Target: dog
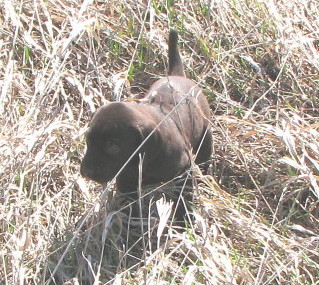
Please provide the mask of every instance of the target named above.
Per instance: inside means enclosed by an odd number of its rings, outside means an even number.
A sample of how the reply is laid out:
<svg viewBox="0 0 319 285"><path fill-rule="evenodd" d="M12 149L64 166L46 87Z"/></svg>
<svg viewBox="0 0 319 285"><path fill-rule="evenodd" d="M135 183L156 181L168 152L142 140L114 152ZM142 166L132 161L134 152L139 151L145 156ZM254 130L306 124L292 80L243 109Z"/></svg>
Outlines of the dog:
<svg viewBox="0 0 319 285"><path fill-rule="evenodd" d="M178 34L174 29L169 32L168 53L169 62L168 67L168 76L157 80L148 90L145 97L138 102L113 102L99 108L91 120L86 136L87 150L81 164L81 172L82 176L102 184L106 184L116 176L116 189L122 193L137 193L140 176L142 179L142 185L148 185L168 181L181 174L191 167L192 157L196 155L194 163L201 164L210 160L212 148L212 137L209 129L210 107L202 91L195 82L185 77L182 61L178 49Z"/></svg>

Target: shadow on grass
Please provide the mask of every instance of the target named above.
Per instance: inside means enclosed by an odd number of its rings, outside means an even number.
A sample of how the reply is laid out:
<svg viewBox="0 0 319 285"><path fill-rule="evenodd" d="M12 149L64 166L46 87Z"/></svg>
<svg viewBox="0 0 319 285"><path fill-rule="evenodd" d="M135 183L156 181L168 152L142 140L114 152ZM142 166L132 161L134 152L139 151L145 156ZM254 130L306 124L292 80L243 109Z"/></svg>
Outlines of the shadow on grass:
<svg viewBox="0 0 319 285"><path fill-rule="evenodd" d="M152 187L146 187L140 202L130 203L124 195L116 194L108 199L106 203L96 205L91 215L84 214L75 226L73 231L61 233L62 238L53 241L47 263L46 274L46 284L93 284L98 281L112 283L117 276L128 278L141 267L147 265L147 258L158 250L165 252L168 248L166 246L167 242L174 234L185 230L184 216L187 220L186 212L189 213L192 196L192 178L186 181L182 178L156 188ZM187 209L183 206L187 203Z"/></svg>

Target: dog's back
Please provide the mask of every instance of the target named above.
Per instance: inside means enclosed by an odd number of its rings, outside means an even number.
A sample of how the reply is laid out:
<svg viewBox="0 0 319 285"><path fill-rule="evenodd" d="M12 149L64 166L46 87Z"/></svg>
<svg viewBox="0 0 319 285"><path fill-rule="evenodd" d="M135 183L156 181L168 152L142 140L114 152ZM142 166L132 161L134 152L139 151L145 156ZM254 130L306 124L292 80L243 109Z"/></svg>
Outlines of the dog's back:
<svg viewBox="0 0 319 285"><path fill-rule="evenodd" d="M151 105L159 107L161 113L165 115L170 114L169 118L175 122L177 129L183 134L186 145L195 152L201 148L197 155L196 163L200 163L209 160L211 151L211 136L209 130L207 130L209 124L210 110L209 105L200 87L193 81L185 77L183 65L178 49L178 34L176 30L171 30L169 35L168 66L168 76L160 79L151 86L146 95L146 102Z"/></svg>

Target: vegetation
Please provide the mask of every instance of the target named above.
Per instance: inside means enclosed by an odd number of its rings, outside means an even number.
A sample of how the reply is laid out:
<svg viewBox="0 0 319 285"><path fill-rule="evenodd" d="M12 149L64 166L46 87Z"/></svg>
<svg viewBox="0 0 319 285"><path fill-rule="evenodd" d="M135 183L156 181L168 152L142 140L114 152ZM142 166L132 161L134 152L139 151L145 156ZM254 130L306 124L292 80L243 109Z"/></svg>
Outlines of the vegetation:
<svg viewBox="0 0 319 285"><path fill-rule="evenodd" d="M151 1L42 1L0 1L0 151L1 155L0 222L0 284L277 284L318 284L319 276L319 70L319 4L317 0L297 0ZM153 81L166 73L168 30L173 27L180 32L180 48L187 75L197 81L204 89L212 109L211 126L214 138L211 175L204 175L195 167L192 175L195 180L193 216L182 228L171 224L166 216L172 209L168 195L180 191L174 183L149 187L145 191L144 211L157 208L161 215L150 214L149 219L143 222L130 220L129 212L120 210L127 204L115 192L83 179L78 171L84 152L84 134L94 110L109 101L138 99Z"/></svg>

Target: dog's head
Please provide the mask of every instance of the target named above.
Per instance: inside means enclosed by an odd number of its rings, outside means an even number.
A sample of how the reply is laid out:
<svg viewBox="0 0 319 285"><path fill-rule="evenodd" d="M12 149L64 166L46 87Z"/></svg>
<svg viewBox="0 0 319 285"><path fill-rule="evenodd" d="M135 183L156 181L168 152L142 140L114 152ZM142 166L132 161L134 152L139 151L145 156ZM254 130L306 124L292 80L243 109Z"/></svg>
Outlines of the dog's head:
<svg viewBox="0 0 319 285"><path fill-rule="evenodd" d="M152 124L152 120L147 120L144 114L139 111L137 104L131 103L111 103L100 108L93 117L86 135L87 151L83 159L81 166L81 174L85 177L100 183L106 183L112 179L153 129L156 125ZM128 165L137 164L136 160L138 156L134 156ZM157 135L153 134L152 139L153 141ZM141 151L145 151L145 146Z"/></svg>

